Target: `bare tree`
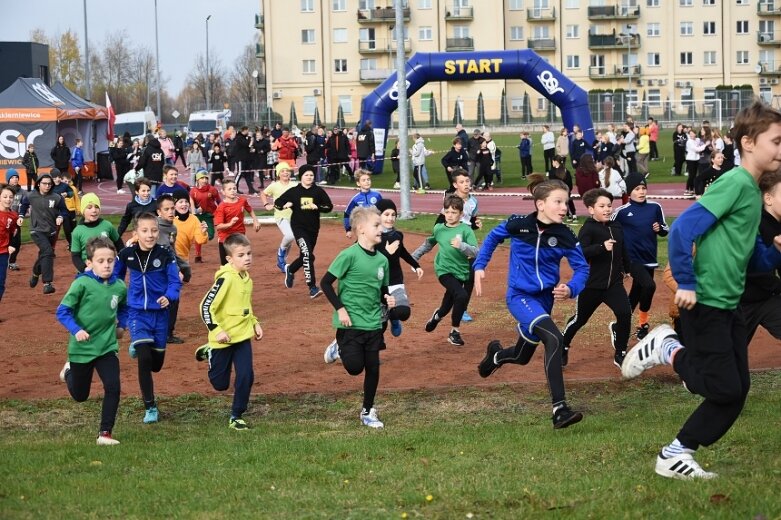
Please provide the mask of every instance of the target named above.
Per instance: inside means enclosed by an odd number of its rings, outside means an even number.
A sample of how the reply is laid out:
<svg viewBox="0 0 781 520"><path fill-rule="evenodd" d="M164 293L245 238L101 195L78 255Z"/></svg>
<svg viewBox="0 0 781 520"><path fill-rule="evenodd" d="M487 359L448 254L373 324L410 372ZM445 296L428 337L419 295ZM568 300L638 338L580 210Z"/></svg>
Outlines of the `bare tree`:
<svg viewBox="0 0 781 520"><path fill-rule="evenodd" d="M206 62L204 56L200 53L196 58L195 64L187 78L187 82L192 88L196 97L193 101L197 104L205 107L207 96L207 81L209 82L211 95L211 105L218 108L228 101L226 84L224 79L226 75L225 71L218 57L210 49L210 73L207 79Z"/></svg>
<svg viewBox="0 0 781 520"><path fill-rule="evenodd" d="M255 112L253 104L256 100L257 92L257 79L252 75L253 71L261 72L260 62L256 56L254 45L246 45L241 54L234 62L234 67L229 76L229 100L232 107L243 108L243 116L241 120L247 122L254 118ZM234 111L234 119L239 119L236 114Z"/></svg>

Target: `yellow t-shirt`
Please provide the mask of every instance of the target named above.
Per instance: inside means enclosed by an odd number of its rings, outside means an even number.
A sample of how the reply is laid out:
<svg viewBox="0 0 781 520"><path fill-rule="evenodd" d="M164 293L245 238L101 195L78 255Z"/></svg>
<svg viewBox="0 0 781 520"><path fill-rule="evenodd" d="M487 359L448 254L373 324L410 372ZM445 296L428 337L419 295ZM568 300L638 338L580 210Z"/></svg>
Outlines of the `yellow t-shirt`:
<svg viewBox="0 0 781 520"><path fill-rule="evenodd" d="M275 181L266 188L263 192L265 195L270 196L275 200L279 198L284 193L291 188L297 185L298 183L290 180L287 184L283 184L279 181ZM274 215L274 219L285 219L290 220L292 215L292 209L279 210L275 208Z"/></svg>

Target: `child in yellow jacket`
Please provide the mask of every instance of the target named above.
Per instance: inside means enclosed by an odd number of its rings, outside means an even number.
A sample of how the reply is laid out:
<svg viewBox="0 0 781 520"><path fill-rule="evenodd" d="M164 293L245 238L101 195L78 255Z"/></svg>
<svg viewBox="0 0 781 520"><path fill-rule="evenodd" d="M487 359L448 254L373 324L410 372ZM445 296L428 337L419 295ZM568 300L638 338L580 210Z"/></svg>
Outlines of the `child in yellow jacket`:
<svg viewBox="0 0 781 520"><path fill-rule="evenodd" d="M189 261L190 251L194 244L202 245L207 243L209 239L208 234L208 226L206 222L202 222L194 215L190 211L189 197L182 197L175 202L176 217L174 219L174 225L177 231L177 235L175 245L176 255L183 260Z"/></svg>
<svg viewBox="0 0 781 520"><path fill-rule="evenodd" d="M252 309L253 282L248 273L253 260L250 242L244 234L236 233L227 237L224 242L227 263L216 271L214 284L201 302L201 317L209 330L207 343L196 350L195 356L198 361L209 360L208 377L215 390L224 391L230 387L231 365L235 371L234 393L229 428L236 430L249 429L242 416L246 410L254 377L251 339L261 340L263 331Z"/></svg>

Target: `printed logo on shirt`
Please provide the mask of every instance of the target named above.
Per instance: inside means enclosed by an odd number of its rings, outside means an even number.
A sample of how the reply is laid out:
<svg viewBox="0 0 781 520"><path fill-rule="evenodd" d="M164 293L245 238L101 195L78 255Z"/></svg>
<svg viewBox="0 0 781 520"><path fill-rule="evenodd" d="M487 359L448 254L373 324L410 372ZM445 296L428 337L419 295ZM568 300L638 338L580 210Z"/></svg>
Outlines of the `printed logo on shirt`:
<svg viewBox="0 0 781 520"><path fill-rule="evenodd" d="M549 237L547 241L548 245L551 247L556 247L558 243L558 241L556 237Z"/></svg>
<svg viewBox="0 0 781 520"><path fill-rule="evenodd" d="M153 153L152 155L151 153L152 160L156 162L161 162L163 159L163 154L161 153Z"/></svg>
<svg viewBox="0 0 781 520"><path fill-rule="evenodd" d="M161 265L161 261L159 259L155 259L153 262L153 266L156 268L159 268Z"/></svg>
<svg viewBox="0 0 781 520"><path fill-rule="evenodd" d="M314 204L314 199L311 197L301 197L300 202L300 207L302 208L306 208Z"/></svg>
<svg viewBox="0 0 781 520"><path fill-rule="evenodd" d="M108 237L108 233L104 231L100 233L100 236L103 237Z"/></svg>
<svg viewBox="0 0 781 520"><path fill-rule="evenodd" d="M630 212L626 215L629 217L633 216L633 214L634 213Z"/></svg>
<svg viewBox="0 0 781 520"><path fill-rule="evenodd" d="M49 202L49 208L54 208L55 204L55 202L56 201L52 200L47 201Z"/></svg>
<svg viewBox="0 0 781 520"><path fill-rule="evenodd" d="M118 306L119 298L117 295L112 295L111 299L110 306L112 310L116 310Z"/></svg>
<svg viewBox="0 0 781 520"><path fill-rule="evenodd" d="M371 197L369 200L369 201L372 205L376 205L377 201L377 198L375 197Z"/></svg>
<svg viewBox="0 0 781 520"><path fill-rule="evenodd" d="M383 267L379 267L377 271L377 274L378 280L383 280L384 276L384 269Z"/></svg>

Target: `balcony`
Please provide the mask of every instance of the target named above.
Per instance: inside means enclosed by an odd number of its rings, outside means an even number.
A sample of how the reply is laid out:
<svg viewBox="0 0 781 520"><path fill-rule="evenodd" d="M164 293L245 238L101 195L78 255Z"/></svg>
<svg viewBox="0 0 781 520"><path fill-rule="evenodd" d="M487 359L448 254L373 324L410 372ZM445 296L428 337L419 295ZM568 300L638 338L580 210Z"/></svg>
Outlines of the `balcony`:
<svg viewBox="0 0 781 520"><path fill-rule="evenodd" d="M640 6L638 5L633 6L627 5L615 5L611 6L588 6L588 20L619 20L636 19L640 17Z"/></svg>
<svg viewBox="0 0 781 520"><path fill-rule="evenodd" d="M769 77L781 77L781 62L771 61L767 62L760 62L761 70L759 74L760 76Z"/></svg>
<svg viewBox="0 0 781 520"><path fill-rule="evenodd" d="M381 83L389 77L390 75L395 73L395 69L373 69L369 70L360 70L360 74L359 79L361 83L366 84L377 84Z"/></svg>
<svg viewBox="0 0 781 520"><path fill-rule="evenodd" d="M378 40L373 40L358 41L359 49L359 53L366 54L382 54L397 53L397 40ZM410 39L404 39L404 52L408 54L411 50Z"/></svg>
<svg viewBox="0 0 781 520"><path fill-rule="evenodd" d="M631 77L639 77L642 73L642 69L641 65L625 66L614 66L612 68L604 66L595 66L589 67L589 78L593 80L606 79L621 79Z"/></svg>
<svg viewBox="0 0 781 520"><path fill-rule="evenodd" d="M395 23L395 8L391 7L378 7L374 9L358 10L357 13L357 21L362 24L379 23ZM402 9L403 13L403 21L410 21L410 8L408 7Z"/></svg>
<svg viewBox="0 0 781 520"><path fill-rule="evenodd" d="M264 15L259 14L255 14L255 28L262 30L264 29Z"/></svg>
<svg viewBox="0 0 781 520"><path fill-rule="evenodd" d="M638 48L640 45L640 34L632 34L628 39L622 35L617 36L614 34L603 35L599 34L589 34L589 41L588 45L590 49L615 49Z"/></svg>
<svg viewBox="0 0 781 520"><path fill-rule="evenodd" d="M773 31L769 32L757 32L757 43L761 46L781 46L781 33Z"/></svg>
<svg viewBox="0 0 781 520"><path fill-rule="evenodd" d="M550 22L556 20L556 12L555 7L551 8L527 8L527 22Z"/></svg>
<svg viewBox="0 0 781 520"><path fill-rule="evenodd" d="M455 51L474 51L474 39L470 37L462 37L458 38L446 38L446 51L450 52Z"/></svg>
<svg viewBox="0 0 781 520"><path fill-rule="evenodd" d="M257 58L264 58L265 56L265 48L263 44L257 43L256 44L256 54L255 54Z"/></svg>
<svg viewBox="0 0 781 520"><path fill-rule="evenodd" d="M765 2L760 1L757 5L757 15L761 17L766 17L781 16L781 5L776 5L775 3Z"/></svg>
<svg viewBox="0 0 781 520"><path fill-rule="evenodd" d="M469 6L463 6L453 5L447 7L445 18L446 21L462 21L473 20L474 16L473 11L473 7Z"/></svg>
<svg viewBox="0 0 781 520"><path fill-rule="evenodd" d="M555 51L556 47L555 38L529 38L527 41L528 48L537 51Z"/></svg>

